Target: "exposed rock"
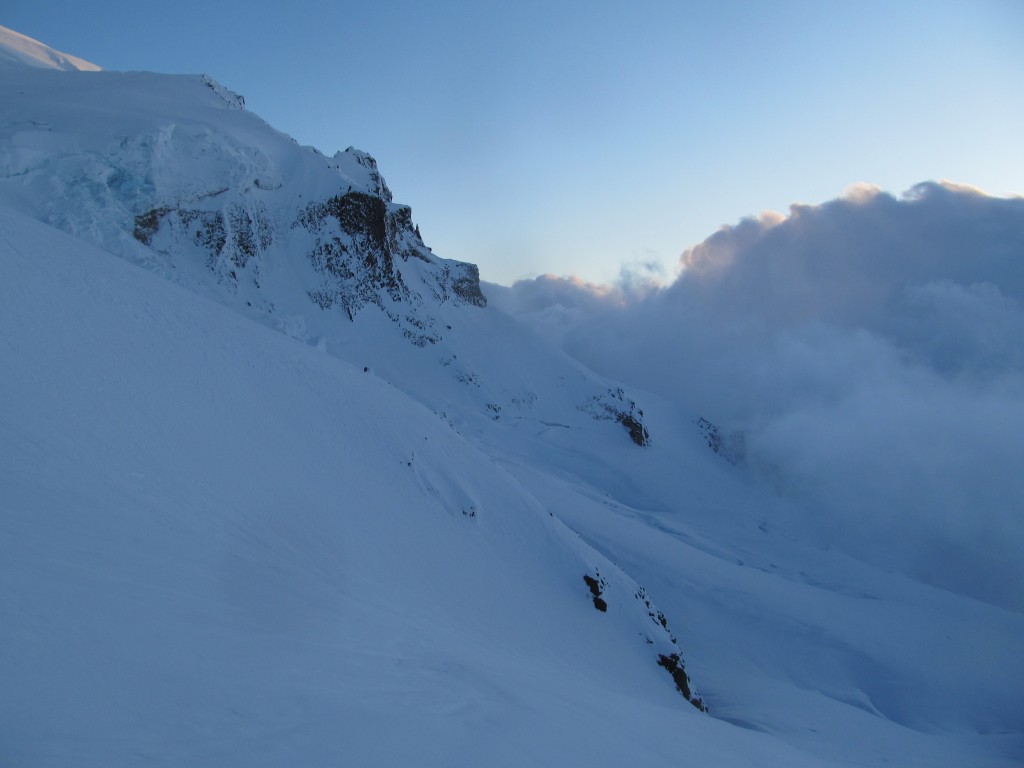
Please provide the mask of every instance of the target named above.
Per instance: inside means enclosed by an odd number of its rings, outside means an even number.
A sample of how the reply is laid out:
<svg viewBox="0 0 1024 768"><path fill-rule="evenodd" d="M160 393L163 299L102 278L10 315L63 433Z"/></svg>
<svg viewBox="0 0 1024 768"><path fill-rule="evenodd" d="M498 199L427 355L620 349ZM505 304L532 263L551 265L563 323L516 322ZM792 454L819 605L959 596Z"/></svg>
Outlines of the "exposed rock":
<svg viewBox="0 0 1024 768"><path fill-rule="evenodd" d="M699 695L693 690L691 681L685 670L685 666L678 648L677 640L669 628L665 615L653 605L642 586L634 596L646 608L649 618L667 634L672 647L676 649L668 654L658 654L658 664L669 672L672 677L677 689L693 706L703 712L707 712L707 706Z"/></svg>
<svg viewBox="0 0 1024 768"><path fill-rule="evenodd" d="M339 303L351 319L366 304L381 304L381 290L395 302L409 300L410 292L394 262L395 238L389 238L387 203L383 199L362 192L350 191L343 195L332 197L325 201L308 204L298 215L296 224L316 235L315 245L307 255L316 270L334 277L312 293L310 297L324 309Z"/></svg>
<svg viewBox="0 0 1024 768"><path fill-rule="evenodd" d="M672 677L678 690L694 707L703 712L707 712L707 707L701 698L691 691L689 678L685 671L683 663L678 652L667 655L661 654L658 659L658 664L667 670Z"/></svg>
<svg viewBox="0 0 1024 768"><path fill-rule="evenodd" d="M159 228L160 222L163 216L170 212L171 208L155 208L134 218L134 224L133 235L135 239L147 246L151 245L154 236Z"/></svg>
<svg viewBox="0 0 1024 768"><path fill-rule="evenodd" d="M245 106L245 100L243 96L225 87L208 75L204 74L201 77L205 85L212 90L226 102L231 108L236 109L244 110Z"/></svg>
<svg viewBox="0 0 1024 768"><path fill-rule="evenodd" d="M188 243L200 249L204 255L207 267L221 278L237 279L237 270L245 269L251 261L267 251L274 241L274 230L265 207L259 203L246 206L239 203L231 203L219 210L207 210L198 208L161 206L134 217L133 237L140 242L160 252L168 254L175 252L182 243Z"/></svg>
<svg viewBox="0 0 1024 768"><path fill-rule="evenodd" d="M381 178L380 188L387 198L351 190L322 202L309 203L299 214L295 223L315 236L314 245L307 255L315 269L332 277L309 294L322 309L339 304L351 320L363 306L374 304L384 310L390 318L401 326L404 334L419 346L438 341L441 336L430 313L421 310L423 296L409 287L398 264L412 260L423 262L430 277L421 281L437 301L483 306L487 303L480 289L476 265L439 260L428 251L412 222L410 208L387 203L390 194ZM400 313L385 308L386 297L392 303L407 303L410 310ZM373 159L363 153L361 163L370 163ZM376 163L369 167L376 174Z"/></svg>
<svg viewBox="0 0 1024 768"><path fill-rule="evenodd" d="M648 616L656 626L652 635L645 636L647 643L653 645L657 642L663 649L667 645L668 653L658 653L657 664L669 672L677 689L694 707L703 712L707 712L707 707L700 695L693 689L691 681L685 669L678 643L668 626L668 622L664 614L654 606L643 587L639 587L633 597L642 605ZM596 609L602 612L607 612L608 604L603 596L608 587L608 583L600 574L596 568L593 576L584 573L583 579L590 591Z"/></svg>
<svg viewBox="0 0 1024 768"><path fill-rule="evenodd" d="M355 173L365 169L364 188L352 188L326 199L307 203L291 216L291 229L306 233L298 248L322 279L307 288L309 299L323 310L340 307L351 321L362 308L376 305L411 342L419 346L435 343L442 337L434 313L425 301L482 307L486 305L476 265L436 258L422 241L409 207L395 204L372 156L349 148L344 159L356 161ZM159 204L134 217L132 234L137 241L174 260L187 259L190 247L196 249L212 272L234 292L243 270L251 270L252 283L259 287L263 259L273 250L276 259L294 258L296 243L286 237L287 233L276 231L266 203L276 189L255 183L261 194L258 202L245 188L217 189L193 196L190 204L174 203ZM282 199L275 218L280 222L282 210L295 212L294 201ZM404 263L421 264L408 279L403 273Z"/></svg>
<svg viewBox="0 0 1024 768"><path fill-rule="evenodd" d="M487 301L481 289L480 284L479 270L476 264L458 262L459 274L451 275L451 267L445 267L445 276L450 278L451 291L468 304L480 307L486 306Z"/></svg>
<svg viewBox="0 0 1024 768"><path fill-rule="evenodd" d="M602 597L603 591L607 586L607 582L600 576L599 572L595 571L596 578L589 575L585 574L583 578L592 595L594 605L596 609L602 612L606 612L608 608L608 604Z"/></svg>
<svg viewBox="0 0 1024 768"><path fill-rule="evenodd" d="M650 441L649 433L643 422L643 411L637 407L635 401L627 399L621 387L607 390L604 394L595 396L578 408L582 411L587 413L597 420L613 420L623 425L628 431L631 439L639 446L644 447L648 445Z"/></svg>

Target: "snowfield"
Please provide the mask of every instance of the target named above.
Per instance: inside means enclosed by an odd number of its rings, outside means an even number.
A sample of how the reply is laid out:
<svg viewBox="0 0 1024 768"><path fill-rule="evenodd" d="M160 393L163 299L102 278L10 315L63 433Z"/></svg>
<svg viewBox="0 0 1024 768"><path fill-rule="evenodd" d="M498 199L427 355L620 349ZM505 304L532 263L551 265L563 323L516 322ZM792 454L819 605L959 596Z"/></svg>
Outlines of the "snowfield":
<svg viewBox="0 0 1024 768"><path fill-rule="evenodd" d="M3 30L0 78L0 765L13 767L166 765L673 766L1014 766L1024 761L1024 616L848 555L806 527L807 512L713 449L693 404L603 378L480 295L476 268L434 256L366 153L350 150L330 158L298 145L244 110L241 99L206 77L59 71L27 67L24 43ZM674 679L664 666L675 654L686 669Z"/></svg>
<svg viewBox="0 0 1024 768"><path fill-rule="evenodd" d="M789 763L797 755L750 732L737 737L684 702L656 662L654 650L670 647L662 629L636 608L633 582L581 541L509 474L432 413L380 379L236 315L19 214L2 213L4 365L2 392L3 583L2 650L8 671L2 710L5 765L209 764L426 764L621 763L639 752L652 762L675 763L683 734L718 733L685 751L715 761L754 765L767 748ZM612 581L606 614L595 611L582 577L597 570Z"/></svg>

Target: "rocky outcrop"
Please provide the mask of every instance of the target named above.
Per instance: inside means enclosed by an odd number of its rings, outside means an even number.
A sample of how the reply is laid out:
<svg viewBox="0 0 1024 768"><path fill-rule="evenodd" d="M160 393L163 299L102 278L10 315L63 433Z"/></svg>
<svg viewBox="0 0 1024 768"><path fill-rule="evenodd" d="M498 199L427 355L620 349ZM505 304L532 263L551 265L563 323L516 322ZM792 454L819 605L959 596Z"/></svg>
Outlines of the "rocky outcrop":
<svg viewBox="0 0 1024 768"><path fill-rule="evenodd" d="M410 207L391 203L391 194L371 155L351 149L335 157L353 168L360 186L350 183L339 193L301 206L257 184L260 202L245 189L215 189L186 204L169 202L157 205L134 217L131 232L136 241L176 261L196 251L220 282L233 290L245 272L258 290L265 259L285 260L304 257L320 278L305 289L310 300L323 310L338 308L352 321L364 307L377 306L398 327L403 335L418 346L434 343L442 337L436 319L425 301L482 307L486 305L476 265L437 258L424 243L413 221ZM273 306L275 297L267 297L264 306Z"/></svg>
<svg viewBox="0 0 1024 768"><path fill-rule="evenodd" d="M660 654L658 658L658 664L669 672L679 692L695 707L702 712L708 709L701 698L692 692L689 677L686 673L679 653L666 654Z"/></svg>
<svg viewBox="0 0 1024 768"><path fill-rule="evenodd" d="M309 204L299 213L293 226L302 228L314 238L307 255L315 270L323 276L321 284L309 291L310 298L324 310L339 305L351 320L366 305L376 305L400 326L404 335L419 346L435 342L441 337L432 313L423 309L424 299L485 307L486 299L480 290L478 269L474 265L437 259L426 247L413 223L410 208L389 203L385 197L350 190L323 201ZM411 283L403 275L403 265L420 262L419 280ZM372 170L379 183L380 194L391 196L373 164Z"/></svg>
<svg viewBox="0 0 1024 768"><path fill-rule="evenodd" d="M583 578L592 595L594 607L601 612L607 612L607 603L602 597L604 590L607 586L607 582L601 577L599 572L595 571L595 576L593 577L586 573Z"/></svg>
<svg viewBox="0 0 1024 768"><path fill-rule="evenodd" d="M188 243L205 255L206 266L221 279L238 280L238 273L269 249L274 239L274 229L265 206L257 204L248 206L238 203L232 203L219 210L207 210L190 207L175 207L161 206L134 217L133 236L141 243L168 254L179 244ZM258 268L253 277L258 285Z"/></svg>
<svg viewBox="0 0 1024 768"><path fill-rule="evenodd" d="M585 403L579 406L579 410L587 413L597 420L609 420L622 424L628 431L631 439L637 446L646 447L650 441L649 433L643 421L643 411L639 409L634 401L626 397L621 387L614 389L608 389L606 393L595 396Z"/></svg>
<svg viewBox="0 0 1024 768"><path fill-rule="evenodd" d="M646 613L645 623L650 620L641 634L648 646L652 646L656 653L657 664L669 673L677 690L691 704L701 712L708 712L708 707L694 687L685 667L678 641L670 629L665 615L655 606L643 587L638 586L633 596L635 603L628 608L623 606L625 610L634 609ZM610 583L595 567L593 577L588 573L584 574L583 579L591 595L594 607L602 613L608 613L610 606L605 596L610 592Z"/></svg>
<svg viewBox="0 0 1024 768"><path fill-rule="evenodd" d="M218 95L231 109L245 110L245 100L243 96L227 88L208 75L204 74L201 77L204 84Z"/></svg>
<svg viewBox="0 0 1024 768"><path fill-rule="evenodd" d="M341 306L351 320L364 305L381 303L383 293L394 302L410 301L410 291L395 263L396 254L405 259L421 255L410 248L400 249L396 217L388 211L388 204L384 199L361 192L351 191L324 201L307 205L297 218L295 226L301 226L315 236L314 245L307 255L316 271L328 278L321 287L311 290L309 295L321 308L326 309L336 304Z"/></svg>
<svg viewBox="0 0 1024 768"><path fill-rule="evenodd" d="M673 650L668 654L658 653L658 665L665 669L670 674L677 689L694 707L703 712L708 711L706 704L694 688L691 680L686 671L677 640L669 628L667 619L664 614L653 605L644 588L640 587L634 596L644 607L650 620L662 628L668 635Z"/></svg>

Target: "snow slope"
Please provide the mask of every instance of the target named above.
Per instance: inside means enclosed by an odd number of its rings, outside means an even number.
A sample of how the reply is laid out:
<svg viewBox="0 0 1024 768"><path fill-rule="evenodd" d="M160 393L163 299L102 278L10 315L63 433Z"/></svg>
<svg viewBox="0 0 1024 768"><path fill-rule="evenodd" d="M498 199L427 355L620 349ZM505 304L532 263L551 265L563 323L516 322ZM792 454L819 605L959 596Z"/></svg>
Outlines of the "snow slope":
<svg viewBox="0 0 1024 768"><path fill-rule="evenodd" d="M53 49L40 42L0 25L0 64L34 67L69 71L73 70L84 71L99 71L100 67L85 60Z"/></svg>
<svg viewBox="0 0 1024 768"><path fill-rule="evenodd" d="M675 692L654 654L673 649L666 632L632 598L635 584L578 539L504 470L456 434L445 422L376 377L251 322L20 214L0 212L2 269L0 428L3 435L0 642L6 670L1 703L3 765L232 764L535 764L622 764L639 752L649 764L674 764L681 749L720 764L754 765L766 748L788 762L798 756L753 734L742 736L702 715ZM582 576L598 569L606 581L607 614L595 610Z"/></svg>
<svg viewBox="0 0 1024 768"><path fill-rule="evenodd" d="M483 299L474 267L432 255L367 154L350 149L330 159L289 139L244 110L242 99L204 76L46 71L0 66L0 442L0 654L11 672L0 690L0 763L5 765L260 764L475 765L806 765L1003 766L1024 759L1022 615L930 587L821 547L795 511L708 447L713 430L683 404L621 387L594 374ZM689 706L657 659L680 652L710 713ZM598 611L586 574L608 610Z"/></svg>

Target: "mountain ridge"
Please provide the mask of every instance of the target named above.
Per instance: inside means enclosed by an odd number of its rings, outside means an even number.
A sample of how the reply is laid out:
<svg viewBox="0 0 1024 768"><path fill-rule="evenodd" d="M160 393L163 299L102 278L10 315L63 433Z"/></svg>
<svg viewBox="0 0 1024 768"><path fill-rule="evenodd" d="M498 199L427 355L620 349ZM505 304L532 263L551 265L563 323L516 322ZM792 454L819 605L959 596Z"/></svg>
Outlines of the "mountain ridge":
<svg viewBox="0 0 1024 768"><path fill-rule="evenodd" d="M0 697L0 715L12 734L0 747L17 764L129 765L143 755L157 763L302 764L674 765L690 760L721 766L1010 766L1024 754L1020 712L1022 617L867 565L810 536L789 504L751 478L736 440L677 401L599 376L483 297L475 267L435 256L423 242L408 207L396 204L372 156L352 148L331 157L301 146L244 109L244 99L205 76L0 69L0 367L0 593L0 652L15 671Z"/></svg>
<svg viewBox="0 0 1024 768"><path fill-rule="evenodd" d="M334 353L361 342L346 326L375 312L415 347L435 346L439 363L459 382L479 389L481 373L450 366L460 352L444 339L457 324L473 323L456 310L486 305L476 265L439 258L423 243L409 207L395 203L373 157L352 147L329 158L286 137L243 109L243 100L205 76L174 76L143 73L69 73L39 71L0 77L0 89L11 96L0 109L0 138L9 149L0 155L0 195L41 220L89 241L272 326L323 344ZM649 440L640 410L614 387L584 373L588 388L557 407L620 424L630 439L641 447ZM516 385L517 367L505 365L492 384L493 399L477 405L479 413L520 410L537 401L538 392ZM580 377L580 370L563 358L561 378ZM366 364L379 366L373 349L365 349Z"/></svg>
<svg viewBox="0 0 1024 768"><path fill-rule="evenodd" d="M83 59L56 50L32 38L0 25L0 66L34 67L70 71L101 71L100 67Z"/></svg>

